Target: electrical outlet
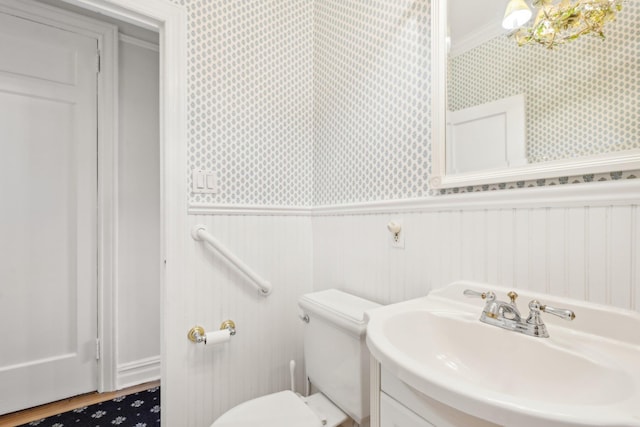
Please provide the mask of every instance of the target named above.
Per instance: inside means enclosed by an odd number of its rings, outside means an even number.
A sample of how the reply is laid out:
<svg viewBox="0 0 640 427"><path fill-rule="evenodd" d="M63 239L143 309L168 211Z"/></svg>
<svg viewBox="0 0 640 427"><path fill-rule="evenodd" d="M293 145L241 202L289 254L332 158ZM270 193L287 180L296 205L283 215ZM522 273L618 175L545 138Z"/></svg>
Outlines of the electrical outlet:
<svg viewBox="0 0 640 427"><path fill-rule="evenodd" d="M394 220L389 222L387 226L390 236L390 241L391 247L399 249L405 249L405 241L404 236L405 232L402 225L402 221L398 220Z"/></svg>

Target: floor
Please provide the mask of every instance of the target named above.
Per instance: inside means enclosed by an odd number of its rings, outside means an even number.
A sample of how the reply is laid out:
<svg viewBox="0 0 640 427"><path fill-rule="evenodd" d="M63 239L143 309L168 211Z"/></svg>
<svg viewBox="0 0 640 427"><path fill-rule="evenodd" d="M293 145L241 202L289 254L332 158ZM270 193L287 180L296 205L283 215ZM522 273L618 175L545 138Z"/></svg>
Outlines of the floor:
<svg viewBox="0 0 640 427"><path fill-rule="evenodd" d="M11 427L16 426L82 407L113 399L117 397L126 395L149 389L160 385L160 380L142 384L114 392L100 393L95 392L70 398L28 409L0 416L0 427Z"/></svg>

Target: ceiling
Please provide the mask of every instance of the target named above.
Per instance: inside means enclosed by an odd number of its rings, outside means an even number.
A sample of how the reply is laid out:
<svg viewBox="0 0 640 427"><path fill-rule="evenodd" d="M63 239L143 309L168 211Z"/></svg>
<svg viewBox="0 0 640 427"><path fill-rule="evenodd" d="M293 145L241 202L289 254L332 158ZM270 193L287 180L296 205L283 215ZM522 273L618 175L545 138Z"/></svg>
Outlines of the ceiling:
<svg viewBox="0 0 640 427"><path fill-rule="evenodd" d="M449 30L453 47L462 42L476 37L480 34L492 33L494 36L503 32L501 23L508 0L448 0Z"/></svg>

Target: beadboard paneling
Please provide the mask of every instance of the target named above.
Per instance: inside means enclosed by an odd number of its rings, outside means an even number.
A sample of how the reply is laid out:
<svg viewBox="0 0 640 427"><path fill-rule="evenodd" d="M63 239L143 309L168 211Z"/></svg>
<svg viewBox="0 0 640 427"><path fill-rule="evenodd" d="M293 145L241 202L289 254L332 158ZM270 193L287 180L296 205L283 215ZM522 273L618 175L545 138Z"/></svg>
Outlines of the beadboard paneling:
<svg viewBox="0 0 640 427"><path fill-rule="evenodd" d="M293 358L298 362L298 389L303 390L302 326L297 317L297 300L303 293L335 287L381 303L392 303L424 295L459 278L595 301L637 310L640 229L635 188L625 190L625 195L612 196L617 187L607 182L606 197L597 192L578 201L545 188L546 197L533 188L510 194L508 200L496 201L491 194L464 195L465 202L455 197L435 198L400 213L369 212L330 213L315 211L308 215L279 215L236 213L190 215L190 225L201 224L258 273L274 284L273 294L262 298L239 272L228 266L202 242L189 241L186 256L189 261L189 278L179 302L185 308L171 345L183 345L181 400L188 403L184 425L206 426L232 406L255 397L288 388L288 361ZM187 341L186 332L198 323L211 331L228 317L236 322L239 333L228 343L217 346L198 346ZM386 225L391 219L402 220L405 237L405 249L392 249ZM393 212L393 206L385 206L387 212Z"/></svg>
<svg viewBox="0 0 640 427"><path fill-rule="evenodd" d="M318 216L313 219L314 253L314 290L337 287L382 303L391 303L424 295L431 290L459 279L473 280L607 304L626 309L640 310L636 295L639 287L640 250L639 211L636 204L609 206L496 208L492 209L447 209L443 207L436 211L414 213ZM392 219L402 220L406 246L404 250L391 248L386 223Z"/></svg>
<svg viewBox="0 0 640 427"><path fill-rule="evenodd" d="M187 255L194 282L185 286L185 290L193 294L184 298L185 309L183 319L184 339L173 339L174 343L186 346L187 363L184 378L185 401L191 408L183 425L196 426L207 426L229 408L249 399L289 388L289 361L294 358L297 363L297 389L303 390L302 322L298 318L297 300L303 294L312 291L311 217L219 215L190 216L191 225L204 224L211 233L255 271L273 284L273 293L266 298L260 295L241 273L224 262L206 243L193 241ZM207 330L217 330L222 320L231 319L237 324L237 334L227 343L215 345L194 345L186 339L187 332L193 325L201 325Z"/></svg>

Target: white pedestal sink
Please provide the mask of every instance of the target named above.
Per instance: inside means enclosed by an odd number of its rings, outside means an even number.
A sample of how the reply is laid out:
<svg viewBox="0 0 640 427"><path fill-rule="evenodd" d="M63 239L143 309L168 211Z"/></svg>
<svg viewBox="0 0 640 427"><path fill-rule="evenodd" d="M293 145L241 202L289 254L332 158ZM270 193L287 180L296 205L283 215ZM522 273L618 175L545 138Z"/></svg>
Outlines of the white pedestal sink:
<svg viewBox="0 0 640 427"><path fill-rule="evenodd" d="M519 427L538 426L640 426L640 313L546 295L520 291L519 305L524 317L528 314L527 303L534 298L542 303L573 310L577 318L570 322L542 313L550 338L531 337L478 321L484 305L483 300L466 298L463 294L464 289L495 292L499 299L505 300L508 289L471 282L456 282L425 297L368 311L367 343L373 356L386 371L419 393L462 412L498 425Z"/></svg>

